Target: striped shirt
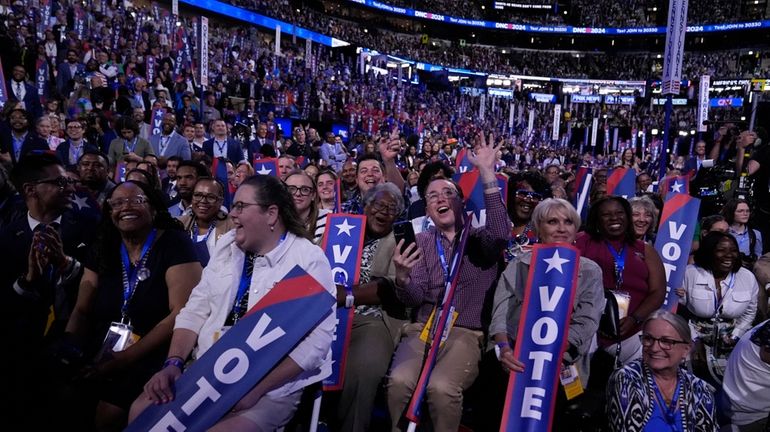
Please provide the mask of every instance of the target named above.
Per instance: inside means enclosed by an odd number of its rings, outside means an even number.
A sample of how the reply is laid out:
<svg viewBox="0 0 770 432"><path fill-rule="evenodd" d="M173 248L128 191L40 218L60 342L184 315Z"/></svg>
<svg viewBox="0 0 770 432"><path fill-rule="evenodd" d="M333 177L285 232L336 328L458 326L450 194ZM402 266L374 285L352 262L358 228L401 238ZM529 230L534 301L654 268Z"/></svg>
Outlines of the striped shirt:
<svg viewBox="0 0 770 432"><path fill-rule="evenodd" d="M499 193L485 194L486 226L472 229L467 242L454 299L455 310L458 314L455 326L476 330L483 330L482 310L489 314L491 303L485 307L485 302L493 300L487 292L493 288L498 275L498 265L510 235L511 224ZM451 265L452 253L455 247L437 231L434 226L416 236L416 242L422 250L422 257L412 270L410 283L405 287L396 286L396 296L408 307L414 307L417 311L417 322L426 323L435 303L441 300L446 280L436 247L436 236L440 236L445 251L447 264ZM483 322L488 323L491 317L485 316ZM456 241L461 237L456 234Z"/></svg>

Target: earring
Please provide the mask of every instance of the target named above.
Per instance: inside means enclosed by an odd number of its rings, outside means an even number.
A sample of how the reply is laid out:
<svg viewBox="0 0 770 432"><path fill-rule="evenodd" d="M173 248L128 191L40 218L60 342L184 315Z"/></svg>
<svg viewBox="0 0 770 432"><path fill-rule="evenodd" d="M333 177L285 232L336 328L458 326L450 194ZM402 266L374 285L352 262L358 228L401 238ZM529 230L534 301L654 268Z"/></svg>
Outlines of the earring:
<svg viewBox="0 0 770 432"><path fill-rule="evenodd" d="M271 232L275 231L274 230L274 225L270 225L269 227Z"/></svg>

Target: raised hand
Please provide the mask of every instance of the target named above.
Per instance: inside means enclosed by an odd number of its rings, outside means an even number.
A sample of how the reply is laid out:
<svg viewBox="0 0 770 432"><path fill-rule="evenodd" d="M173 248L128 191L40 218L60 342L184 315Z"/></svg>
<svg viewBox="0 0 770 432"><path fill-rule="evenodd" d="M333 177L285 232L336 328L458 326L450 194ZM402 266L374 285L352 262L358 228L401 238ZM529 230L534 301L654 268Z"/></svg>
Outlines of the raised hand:
<svg viewBox="0 0 770 432"><path fill-rule="evenodd" d="M496 156L501 144L495 144L494 137L490 132L489 139L489 143L486 142L482 133L479 133L476 142L477 144L473 152L470 153L468 157L469 161L482 172L486 171L494 173L497 160Z"/></svg>
<svg viewBox="0 0 770 432"><path fill-rule="evenodd" d="M399 286L405 286L409 283L411 271L420 259L422 251L419 248L415 242L411 244L401 253L405 240L401 239L397 244L394 251L393 260L396 272L396 284Z"/></svg>

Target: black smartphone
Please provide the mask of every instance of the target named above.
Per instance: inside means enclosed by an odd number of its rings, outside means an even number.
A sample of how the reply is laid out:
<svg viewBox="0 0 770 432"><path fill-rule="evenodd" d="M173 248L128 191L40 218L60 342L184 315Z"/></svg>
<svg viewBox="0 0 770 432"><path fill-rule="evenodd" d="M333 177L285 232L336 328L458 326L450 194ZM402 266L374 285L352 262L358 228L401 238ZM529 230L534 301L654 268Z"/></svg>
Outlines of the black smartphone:
<svg viewBox="0 0 770 432"><path fill-rule="evenodd" d="M396 244L403 239L404 241L403 247L402 247L400 252L403 253L406 248L411 244L415 242L415 235L413 227L411 221L404 221L393 224L393 230L396 242Z"/></svg>

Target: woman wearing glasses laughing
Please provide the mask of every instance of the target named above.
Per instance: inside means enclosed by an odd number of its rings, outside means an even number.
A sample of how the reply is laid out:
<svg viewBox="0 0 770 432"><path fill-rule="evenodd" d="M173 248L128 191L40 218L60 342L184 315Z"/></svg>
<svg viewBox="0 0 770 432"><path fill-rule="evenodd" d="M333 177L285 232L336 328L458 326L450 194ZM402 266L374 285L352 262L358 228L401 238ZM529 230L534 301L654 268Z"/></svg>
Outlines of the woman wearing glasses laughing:
<svg viewBox="0 0 770 432"><path fill-rule="evenodd" d="M648 431L717 431L715 419L716 409L713 388L687 371L682 365L692 346L689 326L683 318L665 310L656 310L645 320L640 338L643 349L643 356L615 372L610 378L607 389L608 404L607 411L611 431L637 432Z"/></svg>

